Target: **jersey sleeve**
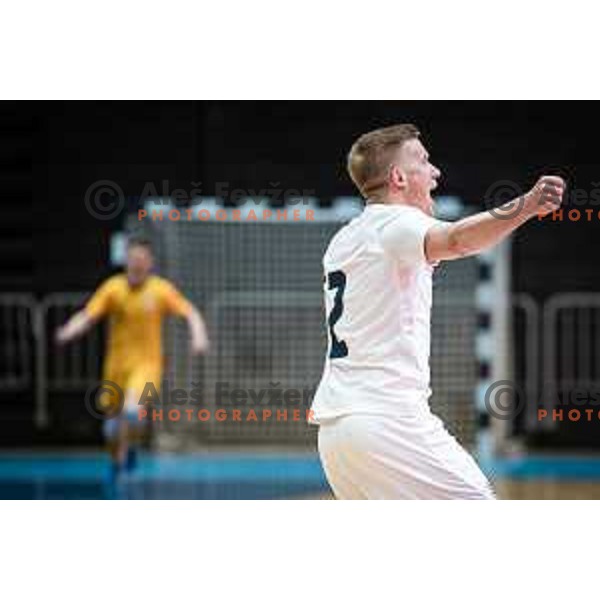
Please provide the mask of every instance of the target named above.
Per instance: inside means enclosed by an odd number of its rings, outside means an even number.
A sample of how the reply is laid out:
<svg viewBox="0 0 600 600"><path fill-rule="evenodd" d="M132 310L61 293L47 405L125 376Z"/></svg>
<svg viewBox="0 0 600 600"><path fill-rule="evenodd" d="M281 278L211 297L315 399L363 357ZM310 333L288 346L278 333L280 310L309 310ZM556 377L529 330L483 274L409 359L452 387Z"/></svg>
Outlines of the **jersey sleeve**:
<svg viewBox="0 0 600 600"><path fill-rule="evenodd" d="M94 320L102 319L110 310L112 302L114 286L114 282L112 279L108 279L96 290L85 306L84 310L88 316Z"/></svg>
<svg viewBox="0 0 600 600"><path fill-rule="evenodd" d="M183 317L187 317L192 311L192 304L178 291L176 287L167 281L162 281L162 296L165 309L167 313Z"/></svg>
<svg viewBox="0 0 600 600"><path fill-rule="evenodd" d="M408 264L415 264L427 262L425 254L425 235L430 228L443 222L425 214L421 210L410 207L402 207L394 210L396 214L383 225L380 231L380 240L385 252L396 260Z"/></svg>

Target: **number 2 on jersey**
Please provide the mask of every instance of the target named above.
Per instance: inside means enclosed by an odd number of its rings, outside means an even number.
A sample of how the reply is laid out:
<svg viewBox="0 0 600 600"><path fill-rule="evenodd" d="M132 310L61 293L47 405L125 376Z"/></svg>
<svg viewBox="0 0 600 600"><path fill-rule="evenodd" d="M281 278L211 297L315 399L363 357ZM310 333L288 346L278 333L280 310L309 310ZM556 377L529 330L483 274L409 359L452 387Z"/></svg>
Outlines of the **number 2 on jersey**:
<svg viewBox="0 0 600 600"><path fill-rule="evenodd" d="M334 331L334 327L342 315L344 307L343 299L346 283L346 276L343 271L339 270L328 273L327 280L329 290L336 290L333 307L328 317L328 323L331 342L331 346L329 356L330 359L341 358L348 355L348 349L346 343L338 339Z"/></svg>

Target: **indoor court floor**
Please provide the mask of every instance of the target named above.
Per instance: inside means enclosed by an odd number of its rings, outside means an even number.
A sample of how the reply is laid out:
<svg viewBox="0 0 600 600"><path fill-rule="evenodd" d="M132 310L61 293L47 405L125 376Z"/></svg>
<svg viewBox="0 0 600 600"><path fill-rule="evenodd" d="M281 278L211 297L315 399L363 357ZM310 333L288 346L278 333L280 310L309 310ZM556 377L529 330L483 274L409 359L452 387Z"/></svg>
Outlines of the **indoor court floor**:
<svg viewBox="0 0 600 600"><path fill-rule="evenodd" d="M0 455L0 499L276 499L314 497L327 493L328 487L317 455L310 453L267 454L263 452L210 452L187 455L141 453L136 471L122 478L116 486L107 480L109 461L103 452L8 453Z"/></svg>
<svg viewBox="0 0 600 600"><path fill-rule="evenodd" d="M248 499L332 499L331 493L317 455L311 452L219 451L209 450L196 454L141 453L137 470L123 478L116 485L107 481L109 463L106 454L99 452L15 452L0 454L0 499ZM482 461L481 466L493 483L500 499L600 499L600 457L591 455L524 455Z"/></svg>

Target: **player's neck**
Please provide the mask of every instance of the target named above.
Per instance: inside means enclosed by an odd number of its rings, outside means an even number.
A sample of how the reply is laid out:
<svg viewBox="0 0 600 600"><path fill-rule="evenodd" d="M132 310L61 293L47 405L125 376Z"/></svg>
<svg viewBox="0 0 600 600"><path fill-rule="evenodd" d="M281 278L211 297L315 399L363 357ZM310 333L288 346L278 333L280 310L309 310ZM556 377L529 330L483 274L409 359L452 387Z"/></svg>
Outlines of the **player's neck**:
<svg viewBox="0 0 600 600"><path fill-rule="evenodd" d="M144 284L148 279L148 275L139 276L135 276L127 274L127 279L128 283L131 288L139 288L144 285Z"/></svg>
<svg viewBox="0 0 600 600"><path fill-rule="evenodd" d="M400 193L395 194L389 194L367 199L367 205L385 205L408 206L416 208L424 211L423 202L419 201L417 198Z"/></svg>

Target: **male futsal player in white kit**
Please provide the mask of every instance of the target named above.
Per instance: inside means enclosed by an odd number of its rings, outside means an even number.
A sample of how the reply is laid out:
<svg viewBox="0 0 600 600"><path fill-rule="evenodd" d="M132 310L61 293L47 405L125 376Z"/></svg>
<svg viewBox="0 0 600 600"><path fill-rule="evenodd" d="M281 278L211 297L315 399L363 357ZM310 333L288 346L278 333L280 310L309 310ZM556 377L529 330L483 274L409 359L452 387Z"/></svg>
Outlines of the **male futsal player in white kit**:
<svg viewBox="0 0 600 600"><path fill-rule="evenodd" d="M432 273L438 262L474 255L496 244L529 219L552 212L561 204L565 184L560 177L544 176L521 200L521 210L509 210L516 205L507 203L501 218L487 211L450 223L434 219L431 191L435 189L441 172L433 165L414 125L406 124L376 130L362 136L353 144L348 157L349 174L366 201L364 212L335 234L324 256L325 292L329 346L323 376L313 403L313 420L319 424L319 452L329 483L338 499L494 499L493 489L473 459L446 430L442 422L430 412L428 400L431 393L429 368Z"/></svg>

